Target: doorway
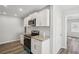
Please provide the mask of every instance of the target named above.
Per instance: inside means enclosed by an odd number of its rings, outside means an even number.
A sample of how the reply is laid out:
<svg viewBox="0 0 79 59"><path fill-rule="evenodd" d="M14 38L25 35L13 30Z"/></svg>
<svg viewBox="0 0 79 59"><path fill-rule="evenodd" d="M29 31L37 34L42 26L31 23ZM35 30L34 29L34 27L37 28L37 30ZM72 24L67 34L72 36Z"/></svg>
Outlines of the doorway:
<svg viewBox="0 0 79 59"><path fill-rule="evenodd" d="M68 54L79 54L79 17L69 16L67 16L65 20L65 37L67 48Z"/></svg>

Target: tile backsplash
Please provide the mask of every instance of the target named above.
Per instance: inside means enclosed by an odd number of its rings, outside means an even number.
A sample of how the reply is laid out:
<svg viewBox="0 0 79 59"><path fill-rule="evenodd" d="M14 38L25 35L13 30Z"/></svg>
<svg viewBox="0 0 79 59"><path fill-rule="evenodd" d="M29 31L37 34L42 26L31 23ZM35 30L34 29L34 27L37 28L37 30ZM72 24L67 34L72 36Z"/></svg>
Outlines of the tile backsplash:
<svg viewBox="0 0 79 59"><path fill-rule="evenodd" d="M26 31L27 35L29 32L30 34L32 30L39 30L40 31L40 35L43 35L45 33L46 36L49 36L50 31L49 33L50 29L50 27L44 26L39 26L37 27L27 27Z"/></svg>

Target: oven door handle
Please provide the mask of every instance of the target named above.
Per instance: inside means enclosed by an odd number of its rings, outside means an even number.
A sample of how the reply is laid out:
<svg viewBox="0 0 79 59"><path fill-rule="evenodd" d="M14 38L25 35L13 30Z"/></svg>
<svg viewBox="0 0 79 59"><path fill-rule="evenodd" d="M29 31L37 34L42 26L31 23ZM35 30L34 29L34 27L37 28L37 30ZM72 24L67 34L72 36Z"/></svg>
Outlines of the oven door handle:
<svg viewBox="0 0 79 59"><path fill-rule="evenodd" d="M30 40L32 38L26 37L25 38Z"/></svg>

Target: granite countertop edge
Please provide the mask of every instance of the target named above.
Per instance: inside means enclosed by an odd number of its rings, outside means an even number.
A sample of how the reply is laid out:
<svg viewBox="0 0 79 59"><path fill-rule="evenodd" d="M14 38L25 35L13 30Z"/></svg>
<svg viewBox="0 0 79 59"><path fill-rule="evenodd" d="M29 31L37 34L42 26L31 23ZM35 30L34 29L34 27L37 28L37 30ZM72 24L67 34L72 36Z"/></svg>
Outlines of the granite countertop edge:
<svg viewBox="0 0 79 59"><path fill-rule="evenodd" d="M43 35L36 35L38 36L33 36L31 37L37 40L42 41L49 39L51 37L47 36L43 37ZM41 39L43 40L40 40Z"/></svg>

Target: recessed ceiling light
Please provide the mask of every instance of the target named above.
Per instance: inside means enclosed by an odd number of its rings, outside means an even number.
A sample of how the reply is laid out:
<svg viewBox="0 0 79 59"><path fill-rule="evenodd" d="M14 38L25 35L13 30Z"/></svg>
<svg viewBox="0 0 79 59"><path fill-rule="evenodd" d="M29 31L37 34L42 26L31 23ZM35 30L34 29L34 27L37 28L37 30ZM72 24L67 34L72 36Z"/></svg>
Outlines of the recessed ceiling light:
<svg viewBox="0 0 79 59"><path fill-rule="evenodd" d="M3 12L4 15L8 13L4 12Z"/></svg>
<svg viewBox="0 0 79 59"><path fill-rule="evenodd" d="M14 14L14 16L17 16L17 14Z"/></svg>
<svg viewBox="0 0 79 59"><path fill-rule="evenodd" d="M19 8L19 11L23 11L23 9L21 8Z"/></svg>

